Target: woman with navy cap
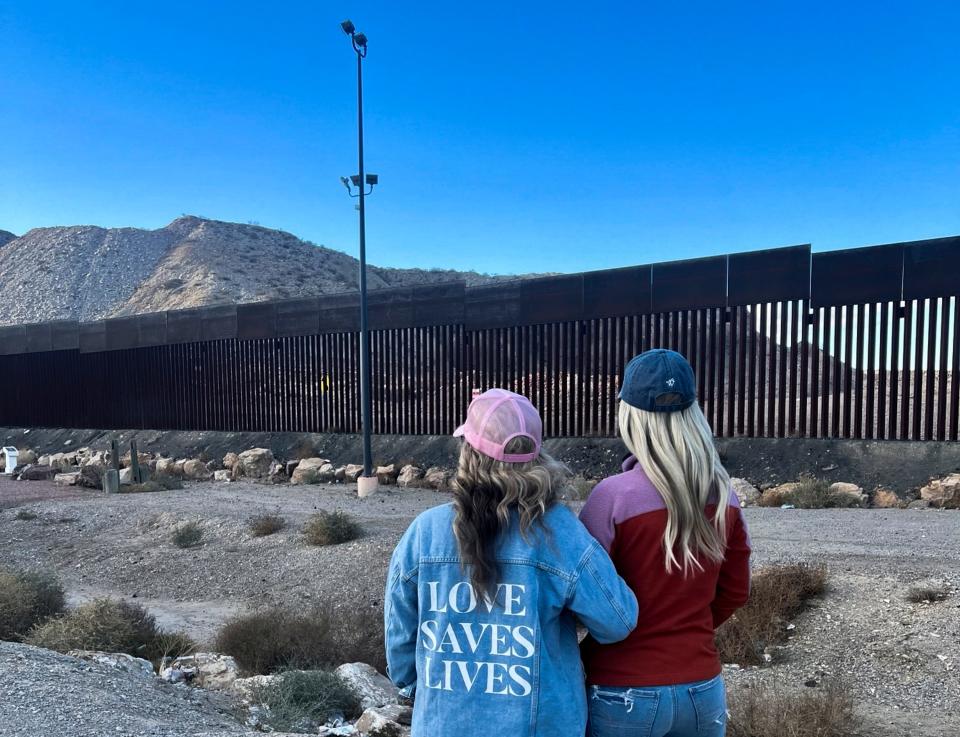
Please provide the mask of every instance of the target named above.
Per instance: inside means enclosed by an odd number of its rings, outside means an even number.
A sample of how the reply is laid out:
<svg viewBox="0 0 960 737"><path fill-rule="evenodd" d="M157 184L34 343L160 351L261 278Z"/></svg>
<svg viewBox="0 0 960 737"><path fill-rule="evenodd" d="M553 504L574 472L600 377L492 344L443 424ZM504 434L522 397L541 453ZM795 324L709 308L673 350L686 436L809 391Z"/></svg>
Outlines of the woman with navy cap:
<svg viewBox="0 0 960 737"><path fill-rule="evenodd" d="M452 502L424 512L411 524L392 556L385 597L386 650L390 677L407 695L416 690L411 737L489 737L584 737L587 706L575 621L579 621L598 642L611 643L626 637L636 623L637 599L617 573L606 552L559 499L567 471L542 450L542 422L536 410L526 397L494 388L472 400L465 423L454 433L463 439Z"/></svg>
<svg viewBox="0 0 960 737"><path fill-rule="evenodd" d="M720 660L715 645L714 630L747 601L750 592L749 537L736 496L714 446L711 428L697 403L693 370L682 355L668 350L651 350L633 358L627 366L620 395L619 431L630 453L621 473L598 484L581 512L581 520L612 557L615 566L639 599L638 625L626 639L616 644L602 644L589 637L584 643L591 737L724 737L726 726L726 701Z"/></svg>

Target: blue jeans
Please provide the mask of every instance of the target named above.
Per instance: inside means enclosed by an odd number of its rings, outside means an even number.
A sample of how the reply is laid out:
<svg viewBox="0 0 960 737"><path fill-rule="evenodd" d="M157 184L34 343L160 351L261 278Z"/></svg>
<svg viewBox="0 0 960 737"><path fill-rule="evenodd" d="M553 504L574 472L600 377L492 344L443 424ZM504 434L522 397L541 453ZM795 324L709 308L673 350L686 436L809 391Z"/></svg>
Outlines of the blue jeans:
<svg viewBox="0 0 960 737"><path fill-rule="evenodd" d="M725 737L727 714L725 688L721 675L706 681L666 686L634 688L594 686L589 688L589 737Z"/></svg>

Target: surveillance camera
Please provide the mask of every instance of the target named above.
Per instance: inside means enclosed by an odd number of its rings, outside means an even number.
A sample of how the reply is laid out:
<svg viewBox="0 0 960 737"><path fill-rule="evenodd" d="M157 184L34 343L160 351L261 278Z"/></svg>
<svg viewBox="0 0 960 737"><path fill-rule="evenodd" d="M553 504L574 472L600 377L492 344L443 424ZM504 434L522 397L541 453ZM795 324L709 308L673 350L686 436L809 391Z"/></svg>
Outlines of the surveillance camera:
<svg viewBox="0 0 960 737"><path fill-rule="evenodd" d="M347 19L341 23L341 27L344 32L349 35L355 33L355 27L351 20Z"/></svg>

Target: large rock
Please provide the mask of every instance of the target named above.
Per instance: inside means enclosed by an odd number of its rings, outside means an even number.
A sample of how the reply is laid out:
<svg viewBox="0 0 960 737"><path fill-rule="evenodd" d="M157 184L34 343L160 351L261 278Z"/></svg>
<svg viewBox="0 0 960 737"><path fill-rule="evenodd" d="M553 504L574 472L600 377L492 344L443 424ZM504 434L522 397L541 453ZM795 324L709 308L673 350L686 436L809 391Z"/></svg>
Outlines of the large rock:
<svg viewBox="0 0 960 737"><path fill-rule="evenodd" d="M397 479L398 485L405 488L422 486L424 474L423 469L413 465L406 465L401 469Z"/></svg>
<svg viewBox="0 0 960 737"><path fill-rule="evenodd" d="M758 501L760 506L771 507L782 506L797 489L800 485L795 482L788 482L766 490L762 493Z"/></svg>
<svg viewBox="0 0 960 737"><path fill-rule="evenodd" d="M59 471L69 470L78 465L78 458L76 452L71 452L67 453L56 453L49 456L48 461L48 465Z"/></svg>
<svg viewBox="0 0 960 737"><path fill-rule="evenodd" d="M271 465L267 479L269 483L276 484L286 483L288 481L288 477L286 473L286 468L284 464L275 461Z"/></svg>
<svg viewBox="0 0 960 737"><path fill-rule="evenodd" d="M380 485L392 485L397 483L399 472L399 470L395 464L392 463L387 465L377 467L375 472Z"/></svg>
<svg viewBox="0 0 960 737"><path fill-rule="evenodd" d="M214 480L220 482L229 482L233 480L231 470L222 469L214 472Z"/></svg>
<svg viewBox="0 0 960 737"><path fill-rule="evenodd" d="M142 466L147 466L152 458L151 454L147 452L138 451L137 456L138 464ZM120 458L120 464L121 468L131 466L132 456L130 450L127 450Z"/></svg>
<svg viewBox="0 0 960 737"><path fill-rule="evenodd" d="M92 467L101 469L101 471L108 466L108 453L104 451L97 451L83 457L80 464L81 468L88 467Z"/></svg>
<svg viewBox="0 0 960 737"><path fill-rule="evenodd" d="M857 506L864 506L868 498L861 487L853 483L841 482L835 482L830 485L829 490L834 497L841 498Z"/></svg>
<svg viewBox="0 0 960 737"><path fill-rule="evenodd" d="M236 678L229 688L241 698L249 702L253 701L260 690L278 681L282 676L278 674L272 675L257 675L245 678Z"/></svg>
<svg viewBox="0 0 960 737"><path fill-rule="evenodd" d="M232 471L239 462L239 455L233 452L228 452L222 459L223 466L224 468Z"/></svg>
<svg viewBox="0 0 960 737"><path fill-rule="evenodd" d="M86 488L97 489L101 489L103 476L106 469L103 467L91 464L81 466L77 482L77 485Z"/></svg>
<svg viewBox="0 0 960 737"><path fill-rule="evenodd" d="M335 673L352 687L360 698L362 708L366 709L384 706L390 704L396 704L398 700L399 690L390 680L381 674L373 667L364 663L348 663L340 666L336 669Z"/></svg>
<svg viewBox="0 0 960 737"><path fill-rule="evenodd" d="M340 466L335 468L334 479L338 482L344 482L346 479L346 466Z"/></svg>
<svg viewBox="0 0 960 737"><path fill-rule="evenodd" d="M83 660L103 664L128 673L153 678L155 674L152 664L147 660L135 657L125 653L111 653L99 651L79 650L69 650L66 655Z"/></svg>
<svg viewBox="0 0 960 737"><path fill-rule="evenodd" d="M424 479L424 484L427 488L431 488L440 491L445 491L450 488L451 474L446 469L439 467L431 467L425 472Z"/></svg>
<svg viewBox="0 0 960 737"><path fill-rule="evenodd" d="M319 483L319 476L321 468L330 465L327 459L314 457L301 460L293 471L290 478L291 484L312 484Z"/></svg>
<svg viewBox="0 0 960 737"><path fill-rule="evenodd" d="M155 471L159 475L173 476L178 475L175 471L176 461L171 458L161 458L157 460Z"/></svg>
<svg viewBox="0 0 960 737"><path fill-rule="evenodd" d="M74 486L79 484L80 471L73 471L75 472L59 473L54 476L54 483L66 486Z"/></svg>
<svg viewBox="0 0 960 737"><path fill-rule="evenodd" d="M213 477L213 473L209 470L204 462L198 459L189 459L183 463L183 478L191 480L208 480Z"/></svg>
<svg viewBox="0 0 960 737"><path fill-rule="evenodd" d="M348 464L344 469L344 480L348 482L356 482L359 477L363 474L363 466L356 464Z"/></svg>
<svg viewBox="0 0 960 737"><path fill-rule="evenodd" d="M48 465L41 465L29 465L23 468L19 473L18 480L25 481L50 480L56 475L57 471Z"/></svg>
<svg viewBox="0 0 960 737"><path fill-rule="evenodd" d="M929 502L931 506L954 508L960 507L960 474L955 473L940 479L935 479L921 489L920 494L921 499Z"/></svg>
<svg viewBox="0 0 960 737"><path fill-rule="evenodd" d="M18 465L24 465L36 464L38 459L37 453L31 449L24 449L19 451L18 458Z"/></svg>
<svg viewBox="0 0 960 737"><path fill-rule="evenodd" d="M369 735L373 737L380 735L401 735L407 733L403 730L403 726L411 724L412 716L412 707L394 704L383 707L366 709L354 726L359 734L365 736Z"/></svg>
<svg viewBox="0 0 960 737"><path fill-rule="evenodd" d="M739 478L730 478L731 485L739 500L741 506L751 506L757 504L761 496L761 492L747 480Z"/></svg>
<svg viewBox="0 0 960 737"><path fill-rule="evenodd" d="M239 668L233 657L217 653L205 653L201 652L176 658L169 664L169 668L194 673L192 681L195 685L212 689L226 689L231 687L239 676Z"/></svg>
<svg viewBox="0 0 960 737"><path fill-rule="evenodd" d="M272 453L269 449L261 448L252 448L239 454L237 467L235 469L235 475L241 475L249 478L260 479L265 479L269 477L273 465L276 461Z"/></svg>

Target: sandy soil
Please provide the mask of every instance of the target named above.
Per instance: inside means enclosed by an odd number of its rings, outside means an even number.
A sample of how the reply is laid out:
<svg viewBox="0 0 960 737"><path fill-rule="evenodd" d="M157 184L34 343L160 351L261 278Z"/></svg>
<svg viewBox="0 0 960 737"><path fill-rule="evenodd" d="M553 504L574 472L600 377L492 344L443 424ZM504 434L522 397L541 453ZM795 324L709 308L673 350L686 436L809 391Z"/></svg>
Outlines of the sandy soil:
<svg viewBox="0 0 960 737"><path fill-rule="evenodd" d="M0 560L8 566L53 568L61 575L74 602L106 594L134 598L149 607L164 626L186 629L200 639L210 639L217 626L232 614L270 604L348 606L380 610L387 559L401 533L416 514L449 498L433 492L392 490L361 501L350 486L314 487L266 486L250 483L190 484L186 489L168 493L108 496L95 492L66 492L40 482L14 482L0 478ZM830 591L796 622L781 661L764 669L726 670L734 689L760 679L801 687L805 681L839 677L853 684L866 719L862 735L944 737L960 735L960 532L960 512L881 510L790 510L746 509L758 566L785 561L825 562L830 570ZM320 509L347 511L361 520L366 534L360 540L328 549L305 546L298 528L309 515ZM939 604L912 604L904 597L911 584L934 579L953 587L953 596ZM286 530L265 538L252 538L245 526L250 517L266 512L280 513L289 522ZM198 519L205 531L201 546L178 550L169 539L177 524ZM35 520L16 519L19 510L35 512Z"/></svg>

